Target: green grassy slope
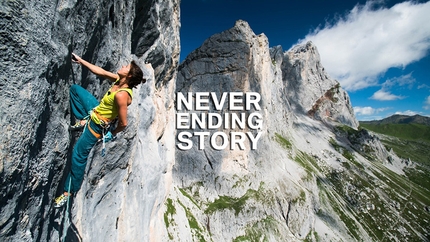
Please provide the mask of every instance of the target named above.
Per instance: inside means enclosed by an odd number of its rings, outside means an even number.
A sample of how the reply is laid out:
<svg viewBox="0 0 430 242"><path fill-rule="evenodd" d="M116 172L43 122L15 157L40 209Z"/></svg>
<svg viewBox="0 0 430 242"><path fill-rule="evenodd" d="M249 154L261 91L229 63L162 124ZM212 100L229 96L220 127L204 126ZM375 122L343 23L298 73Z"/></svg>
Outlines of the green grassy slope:
<svg viewBox="0 0 430 242"><path fill-rule="evenodd" d="M417 165L410 167L403 168L408 179L416 185L422 188L425 193L430 194L430 157L429 153L430 149L430 126L426 125L413 123L403 124L389 124L387 123L383 124L360 122L361 127L379 134L383 134L380 138L382 143L389 149L392 149L399 157L413 161Z"/></svg>
<svg viewBox="0 0 430 242"><path fill-rule="evenodd" d="M383 134L393 136L407 140L421 141L430 142L430 126L419 124L413 124L415 123L409 124L372 124L360 123L360 126L372 131Z"/></svg>
<svg viewBox="0 0 430 242"><path fill-rule="evenodd" d="M409 159L428 167L430 166L430 156L428 153L430 150L430 126L412 123L408 124L372 124L360 122L360 126L376 133L387 135L382 137L381 137L384 145L388 148L392 148L397 155L402 158Z"/></svg>
<svg viewBox="0 0 430 242"><path fill-rule="evenodd" d="M363 229L371 237L372 241L422 241L430 236L428 229L430 197L430 174L420 165L410 167L405 169L406 176L395 173L386 167L382 161L374 160L364 166L357 158L355 151L365 157L372 150L358 149L352 151L351 147L344 146L339 140L346 137L352 144L361 139L355 139L361 136L362 130L355 130L345 126L337 127L337 139L331 138L329 142L344 158L341 162L343 169L329 169L325 166L320 165L322 161L312 155L299 151L294 160L308 172L307 177L316 177L321 205L316 215L327 224L334 224L335 217L339 218L345 226L349 235L356 241L363 241L362 234ZM288 149L284 144L288 138L277 135L279 144Z"/></svg>

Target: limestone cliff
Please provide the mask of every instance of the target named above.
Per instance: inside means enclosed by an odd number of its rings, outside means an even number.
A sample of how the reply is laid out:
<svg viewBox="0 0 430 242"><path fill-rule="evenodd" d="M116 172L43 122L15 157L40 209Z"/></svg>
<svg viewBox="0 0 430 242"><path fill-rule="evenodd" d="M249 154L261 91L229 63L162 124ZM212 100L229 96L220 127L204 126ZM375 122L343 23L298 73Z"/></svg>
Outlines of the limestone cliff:
<svg viewBox="0 0 430 242"><path fill-rule="evenodd" d="M129 126L114 144L108 144L108 155L102 160L100 156L100 145L96 145L88 162L88 171L81 192L72 200L71 225L67 235L70 240L100 241L125 240L137 238L147 239L158 230L163 217L157 216L160 205L164 203L165 186L169 185L169 179L165 179L166 168L174 157L173 95L175 75L179 58L179 1L144 0L128 1L78 1L74 0L56 1L3 1L0 7L1 45L1 67L0 102L2 134L0 138L1 147L0 210L0 241L57 241L62 235L64 210L55 210L52 206L52 199L62 191L63 180L69 168L70 153L76 137L67 131L67 127L73 120L70 113L68 88L74 83L81 85L99 98L105 93L109 85L106 81L98 79L87 70L71 63L71 51L112 72L134 58L143 68L148 82L135 91L135 98L129 110Z"/></svg>
<svg viewBox="0 0 430 242"><path fill-rule="evenodd" d="M284 60L281 67L283 78L288 99L293 103L296 111L306 113L313 117L323 121L327 121L331 120L339 122L354 128L358 128L358 121L356 120L348 94L342 88L338 82L329 77L321 63L318 51L316 47L310 42L303 46L295 46L284 55Z"/></svg>

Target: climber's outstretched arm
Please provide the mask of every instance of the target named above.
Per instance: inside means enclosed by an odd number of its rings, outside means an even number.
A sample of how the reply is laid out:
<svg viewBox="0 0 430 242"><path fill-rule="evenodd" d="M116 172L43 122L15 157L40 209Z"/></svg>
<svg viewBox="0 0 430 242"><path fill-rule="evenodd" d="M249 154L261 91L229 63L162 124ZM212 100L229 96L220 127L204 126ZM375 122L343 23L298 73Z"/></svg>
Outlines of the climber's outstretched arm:
<svg viewBox="0 0 430 242"><path fill-rule="evenodd" d="M87 61L86 61L77 55L76 54L72 53L72 61L76 63L78 63L88 68L91 72L100 77L105 78L111 81L115 81L120 78L118 74L107 71L102 68L91 63Z"/></svg>

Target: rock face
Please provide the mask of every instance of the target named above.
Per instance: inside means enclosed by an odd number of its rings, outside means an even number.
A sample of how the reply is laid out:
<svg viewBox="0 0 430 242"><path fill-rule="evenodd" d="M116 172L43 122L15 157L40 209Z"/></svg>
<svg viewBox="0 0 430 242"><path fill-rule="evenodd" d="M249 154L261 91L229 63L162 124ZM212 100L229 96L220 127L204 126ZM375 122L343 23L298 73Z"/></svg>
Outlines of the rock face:
<svg viewBox="0 0 430 242"><path fill-rule="evenodd" d="M296 112L304 112L317 119L324 121L333 120L357 129L359 125L355 117L348 94L341 88L339 83L328 76L321 64L319 55L315 46L310 42L303 46L297 45L285 54L281 69L283 73L283 78L288 98L294 105Z"/></svg>
<svg viewBox="0 0 430 242"><path fill-rule="evenodd" d="M401 196L410 197L405 191L395 195L391 190L380 189L379 184L389 185L384 181L374 178L394 171L402 174L401 170L392 165L389 172L379 164L400 164L401 160L395 154L388 152L378 139L364 130L359 130L347 93L340 87L339 83L328 76L321 65L317 48L311 43L295 47L285 53L280 46L269 48L266 36L254 34L246 22L238 21L233 28L212 36L188 56L179 67L176 87L177 99L177 142L176 157L173 167L173 186L167 198L164 216L169 240L178 241L364 241L383 240L388 237L401 241L412 234L402 229L415 218L396 223L398 230L381 232L379 224L396 222L395 209L387 213L381 212ZM262 126L254 128L250 125L209 128L209 121L193 126L193 118L218 114L224 118L224 123L232 123L233 114L249 116L255 113L261 114ZM261 93L260 109L252 107L236 110L226 103L221 109L208 93L214 93L219 98L222 94L249 93ZM237 144L232 148L218 149L222 141L234 142L234 132L250 133L254 137L260 135L255 150L246 136L243 149ZM193 106L187 109L178 96L185 96L192 95ZM425 226L416 224L421 232L413 233L415 238L425 238ZM220 138L212 140L219 132L227 134L224 139ZM374 204L385 204L378 210ZM189 132L186 140L180 135ZM414 200L417 207L423 201ZM199 107L203 95L204 105Z"/></svg>
<svg viewBox="0 0 430 242"><path fill-rule="evenodd" d="M66 130L72 119L69 109L69 86L74 83L79 84L100 98L110 85L105 81L98 79L88 71L71 63L71 51L87 60L112 71L134 58L144 69L148 82L136 90L133 103L129 110L129 127L119 138L118 142L108 145L109 152L105 160L100 157L100 144L93 149L94 153L88 161L89 169L81 191L74 199L68 238L82 239L86 241L110 241L115 239L148 238L159 229L158 223L163 220L156 213L164 200L165 187L170 181L165 179L166 167L174 157L174 143L173 108L174 82L179 56L179 1L142 0L122 2L108 0L99 2L66 0L60 1L31 2L19 1L4 1L0 7L2 33L0 38L1 54L1 78L0 91L3 102L0 103L2 132L1 138L0 219L0 241L56 241L63 235L62 231L64 210L53 210L52 199L62 191L63 180L69 169L70 155L76 137ZM141 207L140 214L136 213L136 207ZM133 221L126 219L134 216Z"/></svg>

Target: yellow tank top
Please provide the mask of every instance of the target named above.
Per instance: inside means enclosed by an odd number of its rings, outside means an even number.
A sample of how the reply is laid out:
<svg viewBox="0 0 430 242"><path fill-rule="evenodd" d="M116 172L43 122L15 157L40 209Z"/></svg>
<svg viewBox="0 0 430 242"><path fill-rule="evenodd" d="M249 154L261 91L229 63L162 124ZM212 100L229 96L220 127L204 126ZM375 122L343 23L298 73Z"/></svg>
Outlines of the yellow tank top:
<svg viewBox="0 0 430 242"><path fill-rule="evenodd" d="M120 91L127 91L132 99L133 94L132 89L128 88L121 88L114 92L111 92L112 87L119 81L116 81L104 96L101 100L99 105L93 109L93 112L91 113L91 117L93 121L97 124L101 124L104 122L109 122L115 119L118 115L118 107L115 105L114 100L115 94Z"/></svg>

